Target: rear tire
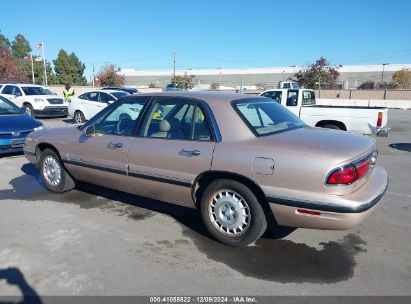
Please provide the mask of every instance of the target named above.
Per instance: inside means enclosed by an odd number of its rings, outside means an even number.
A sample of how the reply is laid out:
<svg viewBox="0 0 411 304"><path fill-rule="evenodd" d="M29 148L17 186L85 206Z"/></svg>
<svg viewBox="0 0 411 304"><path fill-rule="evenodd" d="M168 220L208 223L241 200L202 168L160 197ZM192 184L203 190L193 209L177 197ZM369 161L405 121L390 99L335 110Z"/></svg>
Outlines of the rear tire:
<svg viewBox="0 0 411 304"><path fill-rule="evenodd" d="M25 113L29 116L34 118L35 114L34 116L34 111L32 106L29 104L24 104L23 107L25 111Z"/></svg>
<svg viewBox="0 0 411 304"><path fill-rule="evenodd" d="M205 190L200 203L202 218L204 223L208 230L214 238L223 243L230 246L245 246L254 242L264 233L267 227L267 221L262 207L251 190L243 184L236 181L225 179L220 179L212 182Z"/></svg>
<svg viewBox="0 0 411 304"><path fill-rule="evenodd" d="M75 111L74 115L74 119L77 124L84 123L86 121L85 118L84 114L80 111L79 110Z"/></svg>
<svg viewBox="0 0 411 304"><path fill-rule="evenodd" d="M53 192L60 193L68 191L75 187L75 183L73 179L66 170L60 158L54 150L47 148L41 154L39 164L40 173L43 181L47 189Z"/></svg>
<svg viewBox="0 0 411 304"><path fill-rule="evenodd" d="M325 128L339 130L344 130L342 129L338 126L333 124L327 124L320 127Z"/></svg>

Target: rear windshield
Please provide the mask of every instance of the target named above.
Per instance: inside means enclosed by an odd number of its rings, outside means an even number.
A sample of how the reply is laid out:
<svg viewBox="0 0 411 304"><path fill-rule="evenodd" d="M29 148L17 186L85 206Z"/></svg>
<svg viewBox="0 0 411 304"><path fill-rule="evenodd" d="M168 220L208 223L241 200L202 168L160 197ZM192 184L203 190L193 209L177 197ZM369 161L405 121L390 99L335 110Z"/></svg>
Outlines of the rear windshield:
<svg viewBox="0 0 411 304"><path fill-rule="evenodd" d="M41 87L34 87L28 86L26 87L22 87L22 89L27 96L34 95L48 95L50 94Z"/></svg>
<svg viewBox="0 0 411 304"><path fill-rule="evenodd" d="M112 92L111 94L118 99L125 96L129 95L129 93L125 92Z"/></svg>
<svg viewBox="0 0 411 304"><path fill-rule="evenodd" d="M287 109L271 99L253 99L245 99L235 102L233 105L240 116L246 123L253 133L258 136L267 135L275 133L303 127L306 126L300 119L289 111Z"/></svg>

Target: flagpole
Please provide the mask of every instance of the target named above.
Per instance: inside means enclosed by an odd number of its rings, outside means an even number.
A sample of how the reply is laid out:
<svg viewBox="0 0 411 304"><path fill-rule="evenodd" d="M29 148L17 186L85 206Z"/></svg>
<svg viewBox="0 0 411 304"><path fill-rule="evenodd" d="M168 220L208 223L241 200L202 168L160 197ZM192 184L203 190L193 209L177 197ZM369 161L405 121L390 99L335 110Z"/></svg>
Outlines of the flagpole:
<svg viewBox="0 0 411 304"><path fill-rule="evenodd" d="M44 73L45 85L46 87L48 83L47 82L47 77L46 64L44 43L43 42L41 43L42 47L42 53L43 61Z"/></svg>
<svg viewBox="0 0 411 304"><path fill-rule="evenodd" d="M32 55L33 54L30 54L31 58L31 63L32 79L32 83L35 84L34 69L34 62L33 64L34 59Z"/></svg>

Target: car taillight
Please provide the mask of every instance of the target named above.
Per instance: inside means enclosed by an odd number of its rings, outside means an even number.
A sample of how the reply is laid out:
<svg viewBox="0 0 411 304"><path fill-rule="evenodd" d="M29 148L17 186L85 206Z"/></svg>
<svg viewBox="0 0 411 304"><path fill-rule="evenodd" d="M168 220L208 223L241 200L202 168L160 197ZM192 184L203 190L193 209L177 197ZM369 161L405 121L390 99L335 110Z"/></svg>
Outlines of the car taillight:
<svg viewBox="0 0 411 304"><path fill-rule="evenodd" d="M330 173L326 183L328 184L341 185L345 185L353 183L353 182L362 178L367 174L371 166L375 165L378 153L375 151L371 156L356 162L334 170Z"/></svg>
<svg viewBox="0 0 411 304"><path fill-rule="evenodd" d="M378 115L377 123L377 127L382 127L383 117L383 112L379 112Z"/></svg>
<svg viewBox="0 0 411 304"><path fill-rule="evenodd" d="M360 179L368 173L370 166L370 159L368 158L366 159L355 165L355 166L357 173L357 179Z"/></svg>
<svg viewBox="0 0 411 304"><path fill-rule="evenodd" d="M334 170L329 176L327 182L327 184L349 184L357 180L357 173L354 165L347 165L347 166Z"/></svg>

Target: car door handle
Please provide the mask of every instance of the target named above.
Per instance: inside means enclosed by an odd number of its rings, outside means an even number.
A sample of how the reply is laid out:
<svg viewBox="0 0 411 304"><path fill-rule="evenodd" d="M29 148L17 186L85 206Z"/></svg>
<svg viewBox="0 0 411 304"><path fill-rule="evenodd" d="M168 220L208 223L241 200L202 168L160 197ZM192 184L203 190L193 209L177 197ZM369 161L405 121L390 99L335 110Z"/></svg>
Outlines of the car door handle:
<svg viewBox="0 0 411 304"><path fill-rule="evenodd" d="M124 147L123 146L123 143L115 143L109 142L107 146L107 148L115 149L120 148Z"/></svg>
<svg viewBox="0 0 411 304"><path fill-rule="evenodd" d="M185 150L185 149L181 152L186 155L198 156L202 153L198 150Z"/></svg>

